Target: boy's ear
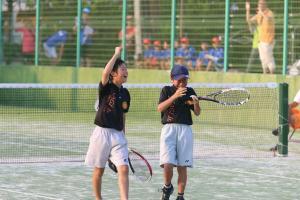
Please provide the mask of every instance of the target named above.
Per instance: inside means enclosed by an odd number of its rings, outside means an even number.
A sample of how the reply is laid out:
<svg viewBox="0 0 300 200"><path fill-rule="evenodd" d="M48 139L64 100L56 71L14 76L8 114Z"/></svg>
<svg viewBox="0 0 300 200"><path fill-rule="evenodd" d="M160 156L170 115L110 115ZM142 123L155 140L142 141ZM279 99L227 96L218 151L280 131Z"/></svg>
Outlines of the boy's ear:
<svg viewBox="0 0 300 200"><path fill-rule="evenodd" d="M109 74L113 77L117 75L117 73L113 71Z"/></svg>

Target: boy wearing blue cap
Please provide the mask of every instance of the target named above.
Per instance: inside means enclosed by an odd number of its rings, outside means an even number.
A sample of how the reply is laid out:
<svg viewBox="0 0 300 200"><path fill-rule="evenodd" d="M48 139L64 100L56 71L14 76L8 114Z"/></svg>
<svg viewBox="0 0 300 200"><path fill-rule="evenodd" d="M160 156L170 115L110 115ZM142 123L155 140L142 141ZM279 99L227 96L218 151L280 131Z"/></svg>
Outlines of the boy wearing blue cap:
<svg viewBox="0 0 300 200"><path fill-rule="evenodd" d="M191 109L197 117L200 115L200 107L198 98L193 88L187 86L189 75L188 69L184 66L174 66L171 71L171 76L172 86L164 86L161 92L159 100L158 111L161 112L161 121L163 125L160 141L160 165L164 170L164 185L162 189L162 195L161 200L169 200L170 196L173 192L174 188L171 182L173 175L173 167L177 167L178 175L178 195L176 200L184 200L184 192L187 180L187 167L192 167L193 163L193 135L191 127L192 123Z"/></svg>

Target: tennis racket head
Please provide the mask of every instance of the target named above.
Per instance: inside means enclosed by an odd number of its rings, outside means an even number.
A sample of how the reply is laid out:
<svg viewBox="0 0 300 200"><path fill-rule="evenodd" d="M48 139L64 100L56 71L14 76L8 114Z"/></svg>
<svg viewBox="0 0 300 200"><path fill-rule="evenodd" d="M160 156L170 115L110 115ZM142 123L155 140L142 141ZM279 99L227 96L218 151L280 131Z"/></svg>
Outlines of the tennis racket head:
<svg viewBox="0 0 300 200"><path fill-rule="evenodd" d="M147 161L145 157L144 157L134 149L129 149L129 166L131 170L131 171L137 179L143 182L147 182L151 180L152 176L152 168L148 161Z"/></svg>
<svg viewBox="0 0 300 200"><path fill-rule="evenodd" d="M207 97L209 97L213 99L216 103L219 103L226 106L238 106L244 104L249 101L250 97L250 92L247 90L243 88L227 88L229 89L224 89L214 93L207 95Z"/></svg>

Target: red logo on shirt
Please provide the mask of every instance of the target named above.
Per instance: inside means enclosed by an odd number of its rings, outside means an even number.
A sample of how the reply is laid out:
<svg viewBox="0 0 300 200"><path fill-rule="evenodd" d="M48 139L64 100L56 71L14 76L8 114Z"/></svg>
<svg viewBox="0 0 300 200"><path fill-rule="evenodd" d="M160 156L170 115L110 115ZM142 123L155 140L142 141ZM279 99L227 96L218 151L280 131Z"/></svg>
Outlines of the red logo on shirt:
<svg viewBox="0 0 300 200"><path fill-rule="evenodd" d="M106 105L104 109L104 113L105 112L107 113L112 112L114 106L116 101L115 93L113 93L109 95L106 101Z"/></svg>
<svg viewBox="0 0 300 200"><path fill-rule="evenodd" d="M166 115L167 113L167 122L173 122L175 117L175 104L173 103L167 110Z"/></svg>

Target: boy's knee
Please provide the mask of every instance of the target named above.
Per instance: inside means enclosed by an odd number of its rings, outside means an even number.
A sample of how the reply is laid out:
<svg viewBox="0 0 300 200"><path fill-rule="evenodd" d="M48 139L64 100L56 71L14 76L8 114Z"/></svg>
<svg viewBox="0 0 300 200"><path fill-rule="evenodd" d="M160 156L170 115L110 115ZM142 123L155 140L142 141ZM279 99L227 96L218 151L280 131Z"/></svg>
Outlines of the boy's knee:
<svg viewBox="0 0 300 200"><path fill-rule="evenodd" d="M104 168L95 168L94 171L94 176L98 177L102 177L104 173Z"/></svg>
<svg viewBox="0 0 300 200"><path fill-rule="evenodd" d="M117 167L118 173L123 174L128 174L128 172L129 170L127 165L121 165Z"/></svg>

